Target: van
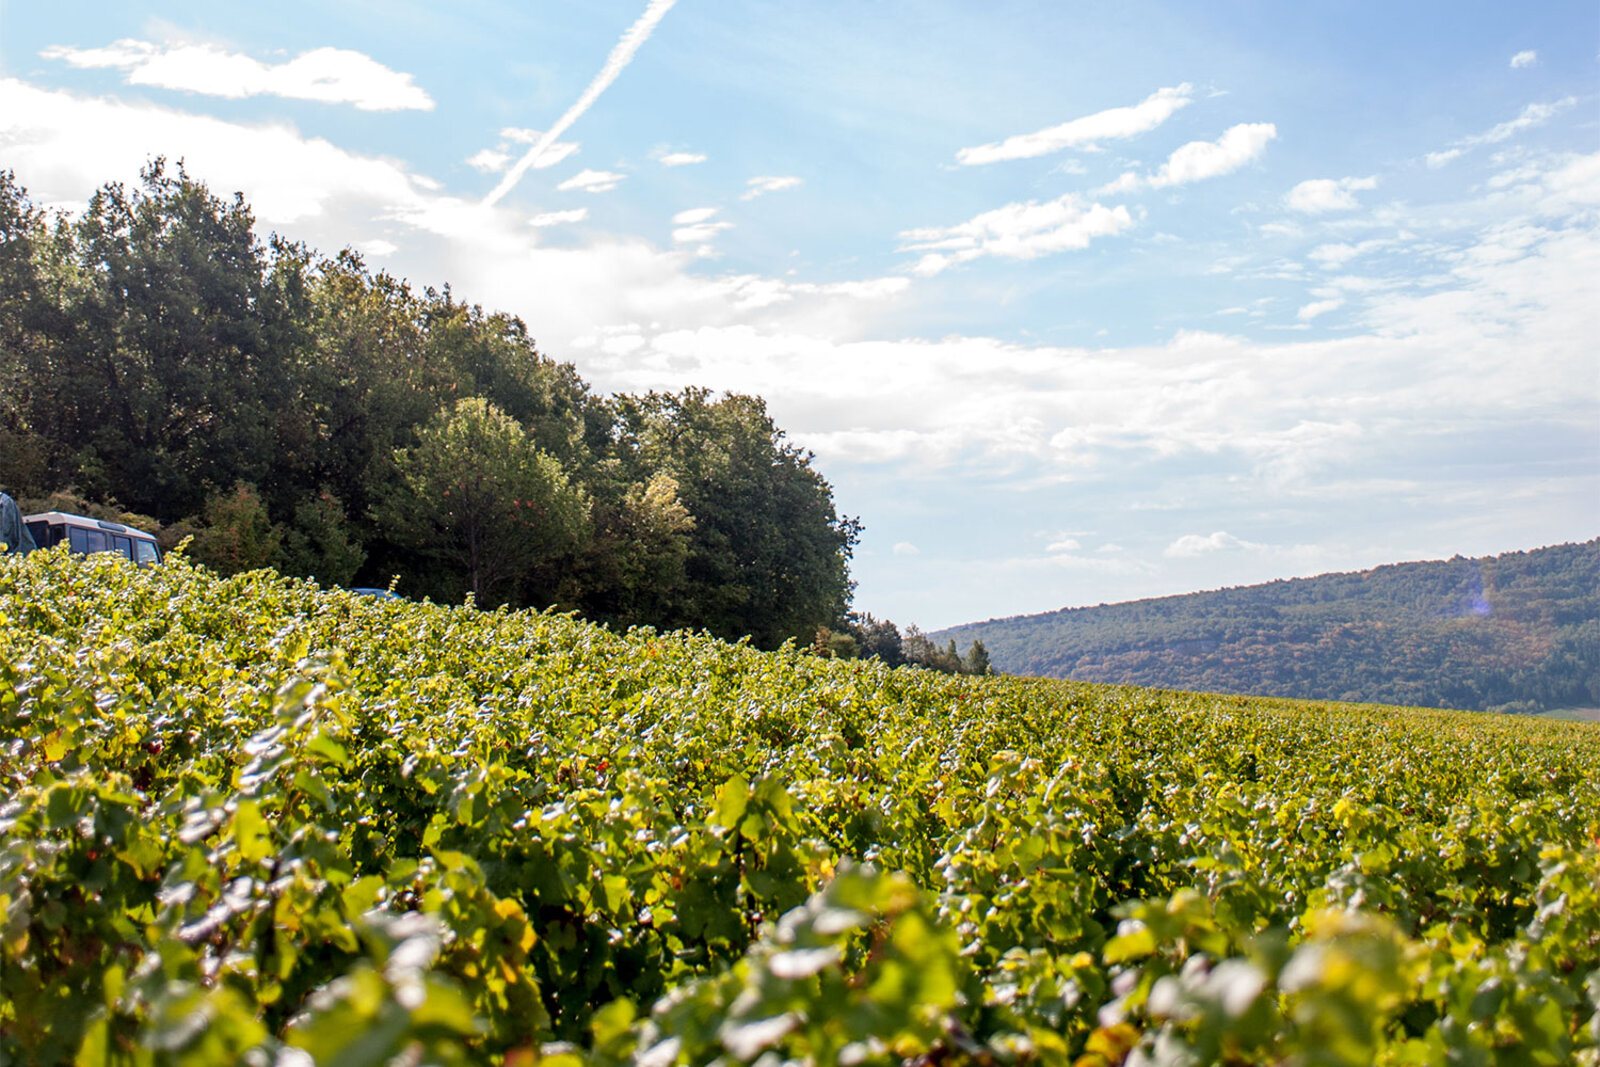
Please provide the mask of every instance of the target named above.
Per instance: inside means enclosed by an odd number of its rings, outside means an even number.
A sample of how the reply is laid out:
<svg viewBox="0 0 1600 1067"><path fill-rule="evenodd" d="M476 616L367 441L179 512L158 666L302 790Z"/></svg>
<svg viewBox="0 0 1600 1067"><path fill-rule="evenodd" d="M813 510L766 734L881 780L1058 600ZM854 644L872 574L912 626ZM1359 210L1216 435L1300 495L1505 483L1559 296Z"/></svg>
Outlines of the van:
<svg viewBox="0 0 1600 1067"><path fill-rule="evenodd" d="M23 521L38 548L45 549L66 542L72 554L89 554L99 552L117 552L142 567L161 562L161 550L151 534L118 523L65 513L52 511L25 516Z"/></svg>

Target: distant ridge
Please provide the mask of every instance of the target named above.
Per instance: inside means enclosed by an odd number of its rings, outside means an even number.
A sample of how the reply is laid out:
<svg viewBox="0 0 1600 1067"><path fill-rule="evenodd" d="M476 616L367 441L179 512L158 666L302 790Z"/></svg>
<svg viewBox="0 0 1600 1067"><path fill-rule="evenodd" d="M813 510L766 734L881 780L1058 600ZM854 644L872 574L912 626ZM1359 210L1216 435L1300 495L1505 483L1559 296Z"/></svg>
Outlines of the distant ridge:
<svg viewBox="0 0 1600 1067"><path fill-rule="evenodd" d="M1564 708L1600 706L1600 539L1496 556L1393 564L1367 570L993 620L954 627L929 635L937 640L982 641L995 668L1008 673L1214 692L1531 713Z"/></svg>

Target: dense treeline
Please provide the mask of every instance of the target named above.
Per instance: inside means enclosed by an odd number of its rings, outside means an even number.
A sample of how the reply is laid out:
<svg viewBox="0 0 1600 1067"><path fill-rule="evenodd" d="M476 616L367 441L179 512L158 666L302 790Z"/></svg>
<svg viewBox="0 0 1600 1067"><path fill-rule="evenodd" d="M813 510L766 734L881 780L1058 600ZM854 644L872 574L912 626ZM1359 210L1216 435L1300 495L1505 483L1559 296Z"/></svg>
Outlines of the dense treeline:
<svg viewBox="0 0 1600 1067"><path fill-rule="evenodd" d="M1522 712L1600 706L1600 540L1491 557L1399 564L1371 570L977 623L937 635L982 640L1000 671L1201 691Z"/></svg>
<svg viewBox="0 0 1600 1067"><path fill-rule="evenodd" d="M397 574L401 593L454 600L471 593L480 605L559 606L614 623L697 628L771 647L839 621L849 604L848 562L859 524L834 512L830 486L772 422L760 398L705 392L606 397L594 394L572 366L542 356L522 321L368 269L355 251L327 258L277 236L261 242L243 197L225 200L157 160L134 189L108 183L77 218L50 215L34 205L12 175L0 172L0 486L29 506L116 513L159 528L168 544L193 534L192 555L227 573L265 565L332 584L388 585Z"/></svg>

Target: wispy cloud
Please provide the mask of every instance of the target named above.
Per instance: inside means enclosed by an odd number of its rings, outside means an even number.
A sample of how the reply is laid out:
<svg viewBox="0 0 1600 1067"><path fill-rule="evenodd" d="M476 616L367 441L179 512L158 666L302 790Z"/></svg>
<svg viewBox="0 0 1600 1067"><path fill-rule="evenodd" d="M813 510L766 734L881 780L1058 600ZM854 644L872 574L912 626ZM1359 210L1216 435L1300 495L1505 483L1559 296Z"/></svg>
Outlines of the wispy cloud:
<svg viewBox="0 0 1600 1067"><path fill-rule="evenodd" d="M1090 147L1102 140L1129 138L1156 128L1178 110L1191 102L1192 87L1186 83L1174 87L1160 89L1137 105L1111 108L1035 132L1008 137L1003 141L959 149L957 161L965 165L980 165L1003 161L1032 158L1072 147Z"/></svg>
<svg viewBox="0 0 1600 1067"><path fill-rule="evenodd" d="M802 184L802 179L795 176L758 176L747 180L747 190L740 199L750 200L767 193L775 192L795 188Z"/></svg>
<svg viewBox="0 0 1600 1067"><path fill-rule="evenodd" d="M465 160L469 165L484 173L495 173L505 170L513 160L512 150L516 144L533 144L538 142L542 136L541 131L507 126L500 131L500 138L495 147L483 149ZM556 142L548 145L530 165L532 169L544 169L558 164L580 150L580 145L575 142Z"/></svg>
<svg viewBox="0 0 1600 1067"><path fill-rule="evenodd" d="M671 151L659 150L651 156L663 166L674 167L704 163L708 158L705 154L680 151Z"/></svg>
<svg viewBox="0 0 1600 1067"><path fill-rule="evenodd" d="M1576 97L1568 97L1547 103L1528 104L1516 118L1496 125L1482 134L1467 138L1457 143L1465 145L1478 145L1500 143L1525 130L1542 126L1552 118L1576 104Z"/></svg>
<svg viewBox="0 0 1600 1067"><path fill-rule="evenodd" d="M1519 69L1535 65L1538 60L1538 53L1533 50L1524 50L1518 52L1511 57L1509 65L1512 69Z"/></svg>
<svg viewBox="0 0 1600 1067"><path fill-rule="evenodd" d="M249 56L201 43L162 44L125 38L103 48L86 49L58 46L43 49L41 57L62 60L79 69L123 69L128 83L230 98L269 96L351 105L366 111L432 110L435 102L413 82L413 75L394 71L361 52L327 47L311 50L280 64L264 63Z"/></svg>
<svg viewBox="0 0 1600 1067"><path fill-rule="evenodd" d="M484 199L484 206L492 206L507 194L550 146L586 112L621 73L673 5L676 0L650 0L645 11L624 34L609 54L604 65L577 100L540 138Z"/></svg>
<svg viewBox="0 0 1600 1067"><path fill-rule="evenodd" d="M560 183L556 187L558 191L570 191L579 190L591 193L602 193L614 189L625 179L627 175L613 172L590 169L585 169Z"/></svg>
<svg viewBox="0 0 1600 1067"><path fill-rule="evenodd" d="M1053 201L1014 203L985 212L965 222L949 227L919 228L901 232L902 250L925 252L912 271L929 277L952 265L987 256L1027 260L1055 252L1086 247L1094 237L1113 235L1133 225L1133 219L1125 206L1110 208L1098 203L1085 207L1077 195L1067 194Z"/></svg>
<svg viewBox="0 0 1600 1067"><path fill-rule="evenodd" d="M1360 206L1352 192L1375 189L1378 183L1376 177L1363 178L1347 177L1340 179L1315 179L1299 182L1284 198L1289 209L1303 213L1319 214L1334 211L1352 210Z"/></svg>
<svg viewBox="0 0 1600 1067"><path fill-rule="evenodd" d="M1216 142L1202 141L1190 142L1176 149L1156 174L1142 177L1133 172L1126 172L1098 191L1104 194L1127 191L1141 187L1160 188L1182 185L1230 173L1259 158L1263 153L1267 144L1276 137L1276 126L1271 123L1249 123L1232 126Z"/></svg>
<svg viewBox="0 0 1600 1067"><path fill-rule="evenodd" d="M1426 153L1425 164L1431 169L1438 169L1461 157L1468 149L1503 142L1524 131L1541 126L1577 103L1576 97L1569 96L1554 101L1529 104L1514 118L1498 124L1481 133L1460 139L1447 149ZM1518 65L1513 57L1513 67ZM1534 53L1518 53L1530 55Z"/></svg>
<svg viewBox="0 0 1600 1067"><path fill-rule="evenodd" d="M1317 317L1342 307L1345 302L1343 298L1337 297L1330 298L1311 302L1299 308L1297 312L1297 318L1303 322L1307 322Z"/></svg>
<svg viewBox="0 0 1600 1067"><path fill-rule="evenodd" d="M547 212L534 215L527 220L529 225L538 228L582 222L588 218L588 210L585 206L575 209Z"/></svg>
<svg viewBox="0 0 1600 1067"><path fill-rule="evenodd" d="M703 243L712 239L717 233L733 227L733 223L713 218L720 209L713 207L700 207L677 212L672 218L673 225L672 238L675 243Z"/></svg>

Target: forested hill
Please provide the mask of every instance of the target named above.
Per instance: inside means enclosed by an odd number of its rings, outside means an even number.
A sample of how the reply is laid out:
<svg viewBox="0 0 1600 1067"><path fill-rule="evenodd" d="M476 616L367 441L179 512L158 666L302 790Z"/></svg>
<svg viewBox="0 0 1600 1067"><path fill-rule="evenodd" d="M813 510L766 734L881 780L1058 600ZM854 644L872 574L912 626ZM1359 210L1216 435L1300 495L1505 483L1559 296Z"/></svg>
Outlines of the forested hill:
<svg viewBox="0 0 1600 1067"><path fill-rule="evenodd" d="M1600 706L1600 539L1492 557L1395 564L1364 571L1001 619L955 627L930 637L985 644L994 667L1003 672L1203 691L1521 712Z"/></svg>

